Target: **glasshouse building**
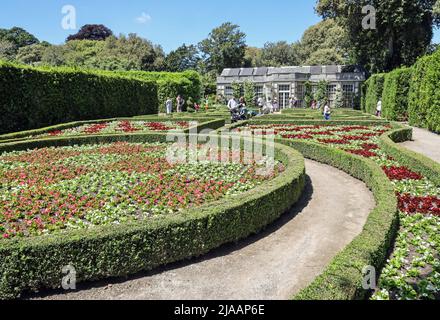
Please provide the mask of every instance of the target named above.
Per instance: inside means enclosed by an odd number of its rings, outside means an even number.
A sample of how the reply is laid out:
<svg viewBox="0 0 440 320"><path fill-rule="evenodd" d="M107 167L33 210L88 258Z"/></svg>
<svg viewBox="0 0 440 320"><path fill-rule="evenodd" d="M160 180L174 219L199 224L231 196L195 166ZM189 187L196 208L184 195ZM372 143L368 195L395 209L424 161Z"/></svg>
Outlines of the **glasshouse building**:
<svg viewBox="0 0 440 320"><path fill-rule="evenodd" d="M222 73L217 79L217 94L227 99L233 97L233 82L243 83L249 81L254 84L255 95L256 99L262 97L265 99L278 99L281 108L289 108L289 101L292 96L298 102L297 107L306 107L305 99L307 90L310 90L312 94L316 92L319 83L323 81L327 82L327 92L328 100L332 106L338 91L340 91L343 99L343 107L352 108L356 106L361 89L361 85L365 78L365 72L356 66L342 66L333 65L329 66L303 66L281 67L240 68L230 69L224 69Z"/></svg>

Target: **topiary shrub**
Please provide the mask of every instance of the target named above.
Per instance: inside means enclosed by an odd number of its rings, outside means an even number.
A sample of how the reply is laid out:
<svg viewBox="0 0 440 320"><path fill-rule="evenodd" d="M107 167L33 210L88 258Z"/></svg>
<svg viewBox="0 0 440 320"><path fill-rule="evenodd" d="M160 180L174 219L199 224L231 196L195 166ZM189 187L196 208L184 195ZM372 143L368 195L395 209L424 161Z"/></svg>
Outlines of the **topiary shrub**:
<svg viewBox="0 0 440 320"><path fill-rule="evenodd" d="M411 68L399 68L385 75L385 79L384 84L382 97L383 107L383 115L386 119L394 121L408 121L408 96L412 70Z"/></svg>

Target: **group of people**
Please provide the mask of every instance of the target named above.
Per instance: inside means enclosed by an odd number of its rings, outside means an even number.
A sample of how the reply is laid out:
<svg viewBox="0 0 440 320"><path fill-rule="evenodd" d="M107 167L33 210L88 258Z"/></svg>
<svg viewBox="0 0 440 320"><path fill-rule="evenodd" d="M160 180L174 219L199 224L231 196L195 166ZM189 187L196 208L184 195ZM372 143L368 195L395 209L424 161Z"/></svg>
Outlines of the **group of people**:
<svg viewBox="0 0 440 320"><path fill-rule="evenodd" d="M181 113L184 112L184 107L186 103L185 99L180 95L176 98L177 113ZM166 111L167 115L169 115L173 113L173 101L174 100L169 97L168 97L165 103ZM196 102L195 102L193 107L196 112L200 111L201 107L201 105ZM206 97L205 102L205 109L208 110L209 108L209 101L208 97Z"/></svg>
<svg viewBox="0 0 440 320"><path fill-rule="evenodd" d="M249 116L249 114L246 106L246 102L243 96L238 101L235 97L232 97L228 102L227 106L231 114L231 121L234 122L238 121L247 120Z"/></svg>
<svg viewBox="0 0 440 320"><path fill-rule="evenodd" d="M273 113L278 112L280 111L279 104L277 99L274 99L273 101L269 98L266 103L262 97L259 97L257 100L257 105L259 109L260 113L260 115L264 115Z"/></svg>
<svg viewBox="0 0 440 320"><path fill-rule="evenodd" d="M181 95L178 95L178 97L176 99L177 113L182 113L186 102ZM168 96L166 103L166 113L169 115L173 113L173 100L169 97Z"/></svg>

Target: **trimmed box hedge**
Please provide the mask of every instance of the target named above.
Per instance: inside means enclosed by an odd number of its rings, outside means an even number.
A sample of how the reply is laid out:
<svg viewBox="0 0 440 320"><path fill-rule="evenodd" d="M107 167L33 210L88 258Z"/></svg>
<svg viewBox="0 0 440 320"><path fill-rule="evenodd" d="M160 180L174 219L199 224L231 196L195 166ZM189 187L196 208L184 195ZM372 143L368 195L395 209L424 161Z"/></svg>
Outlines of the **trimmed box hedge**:
<svg viewBox="0 0 440 320"><path fill-rule="evenodd" d="M410 141L412 138L412 128L406 126L396 125L395 126L394 130L382 136L379 141L379 145L388 153L403 165L423 174L425 176L429 178L435 185L440 187L440 164L437 162L423 155L410 150L397 144L401 142Z"/></svg>
<svg viewBox="0 0 440 320"><path fill-rule="evenodd" d="M177 215L159 217L147 221L116 226L104 226L86 230L71 230L52 235L20 239L0 240L0 299L8 299L18 297L22 292L46 288L57 288L61 287L62 267L70 264L75 267L78 282L130 275L138 272L151 270L159 266L202 255L226 243L237 241L258 232L285 213L300 198L305 184L305 166L303 157L296 151L286 146L276 144L276 158L285 164L286 170L276 178L250 191L234 197L229 197L197 208L189 209ZM96 136L54 140L40 140L0 145L0 151L21 150L40 147L73 145L88 143L100 143L116 141L143 142L165 141L166 135L157 134L139 136Z"/></svg>
<svg viewBox="0 0 440 320"><path fill-rule="evenodd" d="M2 135L0 135L0 144L5 143L24 140L34 140L39 138L31 137L30 136L43 134L59 130L63 130L78 127L83 125L117 121L149 121L158 122L177 121L196 122L197 124L183 131L183 133L194 133L197 129L197 134L203 130L208 129L215 130L224 126L225 124L225 119L219 119L206 118L202 119L182 118L173 118L154 116L141 116L143 117L127 118L121 118L105 119L85 121L79 121L56 125L44 128L13 133ZM133 135L146 134L145 133L132 133L126 135ZM55 137L51 139L58 139L61 137ZM108 135L106 134L96 134L99 135ZM89 136L88 134L83 136Z"/></svg>
<svg viewBox="0 0 440 320"><path fill-rule="evenodd" d="M381 169L373 161L316 143L284 140L283 143L291 146L299 151L307 158L330 165L343 171L364 182L372 191L376 201L376 206L369 216L361 234L354 239L346 248L335 257L325 271L295 297L296 300L353 300L366 298L372 293L362 288L363 275L362 271L365 266L373 266L380 271L384 265L398 229L398 205L393 186Z"/></svg>
<svg viewBox="0 0 440 320"><path fill-rule="evenodd" d="M87 71L70 68L36 68L0 62L0 134L9 132L33 129L60 123L101 118L128 117L140 114L158 114L158 95L156 81L140 81L133 79L129 79L113 73L94 71Z"/></svg>

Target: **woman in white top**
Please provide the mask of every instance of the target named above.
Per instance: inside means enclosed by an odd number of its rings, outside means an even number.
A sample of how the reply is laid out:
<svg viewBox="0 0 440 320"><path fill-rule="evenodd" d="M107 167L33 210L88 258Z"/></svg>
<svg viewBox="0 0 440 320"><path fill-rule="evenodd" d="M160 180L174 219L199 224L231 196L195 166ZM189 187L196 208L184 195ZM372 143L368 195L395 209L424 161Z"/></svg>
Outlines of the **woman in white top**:
<svg viewBox="0 0 440 320"><path fill-rule="evenodd" d="M173 110L173 103L171 98L168 98L166 102L166 112L168 115L172 114Z"/></svg>
<svg viewBox="0 0 440 320"><path fill-rule="evenodd" d="M329 105L327 104L329 103L326 103L324 109L324 116L325 120L330 120L331 114L331 109Z"/></svg>

